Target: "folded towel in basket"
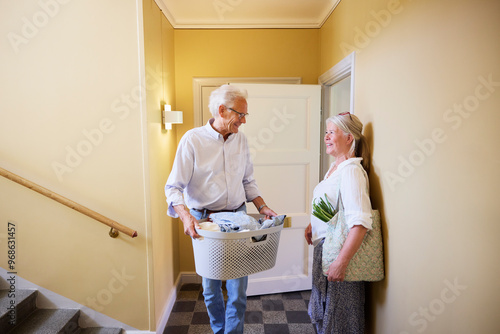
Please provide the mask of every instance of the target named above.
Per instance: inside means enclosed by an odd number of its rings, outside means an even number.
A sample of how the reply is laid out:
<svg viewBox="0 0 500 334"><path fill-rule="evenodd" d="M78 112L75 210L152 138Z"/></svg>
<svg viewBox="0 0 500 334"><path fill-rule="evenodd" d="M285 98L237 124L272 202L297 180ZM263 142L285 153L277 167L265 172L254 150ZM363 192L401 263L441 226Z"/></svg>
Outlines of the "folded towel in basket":
<svg viewBox="0 0 500 334"><path fill-rule="evenodd" d="M261 218L258 220L252 217L241 211L237 212L224 212L212 213L209 217L212 221L214 223L218 224L221 232L238 232L252 230L259 230L263 229L277 226L282 225L286 216L284 215L277 216L270 219Z"/></svg>
<svg viewBox="0 0 500 334"><path fill-rule="evenodd" d="M286 217L286 215L277 215L279 216L272 217L269 219L265 220L264 218L260 218L259 221L260 225L261 223L261 228L259 229L262 229L279 226L283 224Z"/></svg>
<svg viewBox="0 0 500 334"><path fill-rule="evenodd" d="M210 214L209 218L215 223L219 225L221 232L239 232L243 230L256 230L260 228L258 221L254 218L248 215L244 212L240 211L238 212L222 212L214 213Z"/></svg>
<svg viewBox="0 0 500 334"><path fill-rule="evenodd" d="M200 222L199 225L202 230L218 232L220 232L220 228L216 223L210 222L206 221L208 222Z"/></svg>

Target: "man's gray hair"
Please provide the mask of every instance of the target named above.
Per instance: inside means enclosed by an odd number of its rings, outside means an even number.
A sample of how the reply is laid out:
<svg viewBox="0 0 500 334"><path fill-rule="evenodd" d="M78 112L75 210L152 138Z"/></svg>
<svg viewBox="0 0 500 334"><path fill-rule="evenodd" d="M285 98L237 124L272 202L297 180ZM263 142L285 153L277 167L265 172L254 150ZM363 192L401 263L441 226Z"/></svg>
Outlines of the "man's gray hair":
<svg viewBox="0 0 500 334"><path fill-rule="evenodd" d="M219 117L219 109L220 105L224 105L229 108L233 107L235 100L239 98L247 99L248 95L247 91L245 89L241 89L236 86L227 84L221 86L212 92L210 96L209 104L209 108L214 118Z"/></svg>

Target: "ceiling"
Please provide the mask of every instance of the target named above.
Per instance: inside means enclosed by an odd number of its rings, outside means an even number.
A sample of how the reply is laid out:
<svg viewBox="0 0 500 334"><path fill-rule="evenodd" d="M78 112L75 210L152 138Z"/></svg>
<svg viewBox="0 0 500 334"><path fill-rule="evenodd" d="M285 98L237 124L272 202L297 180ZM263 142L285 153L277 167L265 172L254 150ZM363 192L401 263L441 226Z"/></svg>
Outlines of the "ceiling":
<svg viewBox="0 0 500 334"><path fill-rule="evenodd" d="M341 0L154 0L175 29L192 28L200 29L249 28L320 28Z"/></svg>

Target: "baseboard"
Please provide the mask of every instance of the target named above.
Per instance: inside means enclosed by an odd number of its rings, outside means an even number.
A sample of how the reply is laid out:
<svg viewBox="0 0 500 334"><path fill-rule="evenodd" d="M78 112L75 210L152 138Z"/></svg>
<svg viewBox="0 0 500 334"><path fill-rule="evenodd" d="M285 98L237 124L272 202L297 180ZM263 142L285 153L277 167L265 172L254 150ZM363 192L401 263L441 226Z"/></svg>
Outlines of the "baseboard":
<svg viewBox="0 0 500 334"><path fill-rule="evenodd" d="M194 272L181 272L177 278L171 293L168 301L166 305L160 322L157 328L157 333L164 333L169 318L178 295L179 291L183 284L196 283L201 284L202 280L203 279Z"/></svg>

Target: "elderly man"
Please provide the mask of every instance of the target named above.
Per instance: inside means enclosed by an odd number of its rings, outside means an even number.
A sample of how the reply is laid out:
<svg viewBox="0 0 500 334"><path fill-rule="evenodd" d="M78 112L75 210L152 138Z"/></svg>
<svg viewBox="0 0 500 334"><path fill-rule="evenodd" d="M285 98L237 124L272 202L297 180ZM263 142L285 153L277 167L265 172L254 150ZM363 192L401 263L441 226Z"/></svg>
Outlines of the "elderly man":
<svg viewBox="0 0 500 334"><path fill-rule="evenodd" d="M259 213L269 216L276 216L275 212L268 207L261 196L253 175L253 165L250 159L248 144L245 135L239 132L239 127L247 121L247 92L231 85L223 85L211 93L209 105L210 111L214 117L204 126L189 130L180 141L172 169L166 184L165 189L168 205L168 215L182 220L185 234L195 238L200 237L194 228L199 228L198 220L206 218L210 213L224 211L246 211L246 202L253 202ZM227 280L226 285L228 297L226 311L225 309L220 280L203 278L203 292L212 330L216 333L243 333L244 316L246 307L246 293L248 277Z"/></svg>

